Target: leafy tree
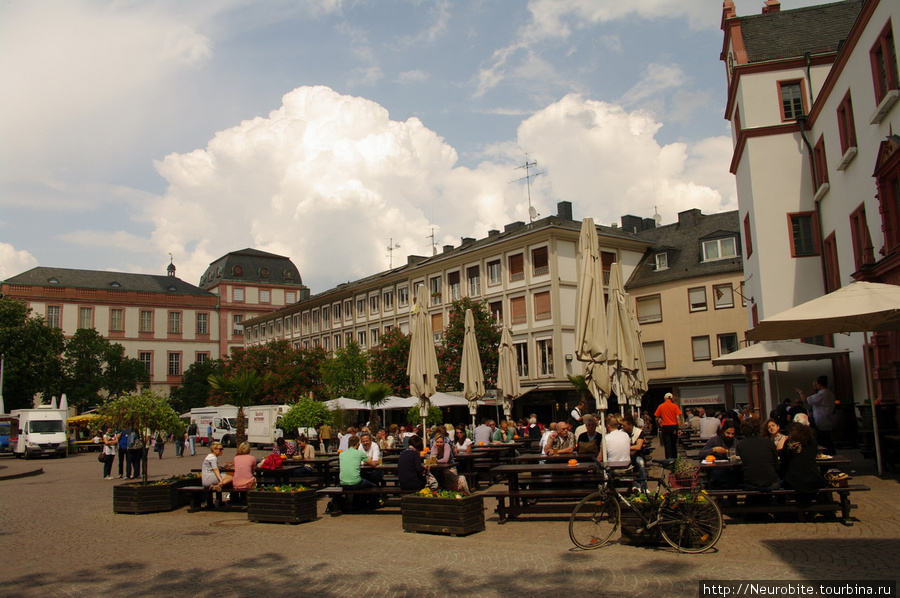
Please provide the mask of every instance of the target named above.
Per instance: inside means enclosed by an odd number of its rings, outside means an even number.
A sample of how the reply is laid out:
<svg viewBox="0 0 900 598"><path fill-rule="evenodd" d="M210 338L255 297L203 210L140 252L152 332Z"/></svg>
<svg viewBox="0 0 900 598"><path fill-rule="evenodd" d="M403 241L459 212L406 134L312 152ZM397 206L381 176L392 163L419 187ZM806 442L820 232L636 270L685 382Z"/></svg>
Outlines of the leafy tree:
<svg viewBox="0 0 900 598"><path fill-rule="evenodd" d="M331 422L331 413L323 402L317 401L308 397L300 397L298 400L282 418L282 425L285 430L295 432L299 428L315 428L327 422Z"/></svg>
<svg viewBox="0 0 900 598"><path fill-rule="evenodd" d="M170 395L173 405L180 412L188 411L192 408L207 406L212 388L208 380L210 375L220 375L224 373L224 365L222 360L209 359L203 362L195 362L186 369L182 377L182 385L171 390Z"/></svg>
<svg viewBox="0 0 900 598"><path fill-rule="evenodd" d="M106 339L94 329L79 329L65 344L64 366L66 377L66 390L69 403L75 405L95 405L103 395L116 396L125 393L133 393L139 385L149 385L149 378L143 365L136 359L125 357L125 348Z"/></svg>
<svg viewBox="0 0 900 598"><path fill-rule="evenodd" d="M372 381L381 382L390 386L392 394L399 396L409 396L409 378L406 372L409 355L411 336L402 332L399 328L395 328L383 334L379 343L368 351L370 377Z"/></svg>
<svg viewBox="0 0 900 598"><path fill-rule="evenodd" d="M30 317L32 310L21 300L9 297L0 298L0 354L4 354L3 395L6 411L31 407L33 396L39 392L47 396L58 395L64 391L64 376L61 355L64 349L64 338L61 329L48 327L42 317Z"/></svg>
<svg viewBox="0 0 900 598"><path fill-rule="evenodd" d="M579 399L587 401L591 396L589 388L584 376L580 375L576 376L568 375L568 379L573 386Z"/></svg>
<svg viewBox="0 0 900 598"><path fill-rule="evenodd" d="M465 313L467 309L472 309L475 325L475 333L484 376L485 388L491 388L496 386L498 359L498 352L502 331L490 312L487 302L473 300L469 298L462 298L453 302L449 309L449 320L443 336L443 343L436 349L439 368L438 387L445 390L461 390L460 375L465 328Z"/></svg>
<svg viewBox="0 0 900 598"><path fill-rule="evenodd" d="M145 390L139 394L124 395L107 400L97 412L111 425L120 429L129 429L141 434L144 441L144 446L149 447L150 433L154 431L177 432L182 429L183 424L176 413L169 404L168 398L153 391ZM143 455L143 484L147 485L148 453L145 447Z"/></svg>
<svg viewBox="0 0 900 598"><path fill-rule="evenodd" d="M368 405L373 413L369 421L374 421L375 417L375 413L377 406L383 403L391 394L391 387L384 383L380 382L368 382L359 389L358 396L358 400Z"/></svg>
<svg viewBox="0 0 900 598"><path fill-rule="evenodd" d="M342 347L336 350L331 358L326 358L321 365L321 378L327 395L331 398L346 397L351 398L357 396L361 388L368 378L369 372L366 354L356 342L349 342L346 347Z"/></svg>
<svg viewBox="0 0 900 598"><path fill-rule="evenodd" d="M237 446L247 441L244 407L254 404L262 393L269 374L261 375L252 370L241 370L229 376L224 376L220 374L213 374L208 377L209 384L212 388L220 391L228 397L231 403L238 407L237 417L236 442Z"/></svg>
<svg viewBox="0 0 900 598"><path fill-rule="evenodd" d="M443 422L443 415L441 409L433 405L430 405L429 412L425 422L427 426L442 424ZM407 413L407 423L414 425L420 425L422 421L418 406L412 406Z"/></svg>
<svg viewBox="0 0 900 598"><path fill-rule="evenodd" d="M305 349L293 348L287 340L280 340L263 345L234 349L231 355L225 362L225 376L231 376L240 371L247 370L268 373L258 402L269 404L292 404L300 397L312 393L315 398L322 399L326 398L320 371L322 362L327 358L325 350L320 347ZM211 403L221 402L221 397L213 393Z"/></svg>

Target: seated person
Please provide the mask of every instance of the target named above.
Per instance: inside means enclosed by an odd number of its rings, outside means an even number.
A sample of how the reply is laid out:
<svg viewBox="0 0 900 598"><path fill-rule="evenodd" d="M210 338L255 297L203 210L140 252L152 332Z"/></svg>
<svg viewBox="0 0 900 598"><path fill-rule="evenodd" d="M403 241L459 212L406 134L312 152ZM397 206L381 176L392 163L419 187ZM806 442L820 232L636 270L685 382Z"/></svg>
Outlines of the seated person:
<svg viewBox="0 0 900 598"><path fill-rule="evenodd" d="M547 441L551 436L557 429L557 422L550 422L546 430L544 430L540 438L540 442L539 444L542 454L547 454Z"/></svg>
<svg viewBox="0 0 900 598"><path fill-rule="evenodd" d="M551 432L546 441L544 447L544 454L566 454L575 452L575 440L574 435L569 434L569 428L567 422L558 422L555 431Z"/></svg>
<svg viewBox="0 0 900 598"><path fill-rule="evenodd" d="M689 422L691 427L694 431L699 433L701 420L705 415L705 410L701 409L695 409L693 412L693 416Z"/></svg>
<svg viewBox="0 0 900 598"><path fill-rule="evenodd" d="M577 452L587 454L599 454L602 440L602 435L597 431L598 423L596 419L591 415L588 414L583 416L584 424L586 431L579 435L576 442Z"/></svg>
<svg viewBox="0 0 900 598"><path fill-rule="evenodd" d="M288 457L293 457L296 453L296 448L293 442L286 441L283 437L278 437L273 447L272 454L280 455L284 455Z"/></svg>
<svg viewBox="0 0 900 598"><path fill-rule="evenodd" d="M460 425L455 429L455 439L452 447L456 455L471 453L472 440L468 438L464 427Z"/></svg>
<svg viewBox="0 0 900 598"><path fill-rule="evenodd" d="M223 445L218 442L213 442L210 446L210 453L204 460L201 469L201 480L203 487L210 488L219 492L232 481L233 477L229 474L223 474L220 470L218 459L224 451Z"/></svg>
<svg viewBox="0 0 900 598"><path fill-rule="evenodd" d="M426 474L429 468L427 464L423 464L423 459L421 455L424 446L422 439L418 436L414 435L409 438L409 444L408 448L401 452L398 461L398 480L400 488L406 490L422 490L426 485Z"/></svg>
<svg viewBox="0 0 900 598"><path fill-rule="evenodd" d="M496 430L493 435L493 443L501 443L505 444L514 442L516 433L515 428L509 424L506 420L501 420L499 429Z"/></svg>
<svg viewBox="0 0 900 598"><path fill-rule="evenodd" d="M781 433L779 425L775 419L768 419L764 424L761 433L762 436L771 440L779 451L784 447L787 437Z"/></svg>
<svg viewBox="0 0 900 598"><path fill-rule="evenodd" d="M785 487L797 491L799 502L811 502L818 490L824 487L826 483L816 462L816 456L818 452L818 445L813 430L810 426L795 422L790 424L788 428L788 438L784 447L780 452L782 478Z"/></svg>
<svg viewBox="0 0 900 598"><path fill-rule="evenodd" d="M778 474L778 454L774 443L764 436L760 435L760 422L758 418L752 417L741 422L741 429L743 437L737 447L737 455L741 458L742 464L744 488L750 490L769 491L777 489L780 485Z"/></svg>
<svg viewBox="0 0 900 598"><path fill-rule="evenodd" d="M356 436L348 436L348 448L339 455L339 478L340 484L344 490L354 490L378 487L374 483L362 476L361 469L363 464L376 469L379 464L369 459L366 453L359 449L360 438ZM364 505L373 506L378 503L378 497L364 497L369 500L362 501Z"/></svg>
<svg viewBox="0 0 900 598"><path fill-rule="evenodd" d="M621 422L617 415L609 415L606 419L606 426L607 430L606 441L606 463L610 464L623 463L631 464L631 437L621 429ZM600 455L597 460L601 460Z"/></svg>
<svg viewBox="0 0 900 598"><path fill-rule="evenodd" d="M707 440L715 436L721 427L721 423L718 418L706 416L708 417L701 417L698 425L699 435L701 440Z"/></svg>
<svg viewBox="0 0 900 598"><path fill-rule="evenodd" d="M701 460L710 455L714 456L719 460L728 459L730 449L737 449L739 443L736 438L737 425L733 420L725 419L716 435L709 439L703 449L701 449L698 455ZM736 468L724 468L722 469L713 469L709 472L710 484L711 488L736 488L741 486L740 477Z"/></svg>
<svg viewBox="0 0 900 598"><path fill-rule="evenodd" d="M452 464L454 462L452 449L442 436L435 437L435 443L430 452L430 456L435 458L436 462ZM467 490L464 480L458 473L456 467L449 467L441 470L442 485L446 490L460 490L464 485Z"/></svg>
<svg viewBox="0 0 900 598"><path fill-rule="evenodd" d="M248 442L243 442L238 446L236 455L234 461L234 474L232 482L232 489L236 492L245 492L251 490L256 487L257 481L254 474L257 468L257 459L250 454L250 446ZM232 496L232 502L236 502L234 496Z"/></svg>
<svg viewBox="0 0 900 598"><path fill-rule="evenodd" d="M297 456L304 460L313 459L315 458L315 451L313 446L309 444L308 439L305 434L301 434L297 440ZM303 465L294 471L301 475L309 475L315 470L309 465Z"/></svg>
<svg viewBox="0 0 900 598"><path fill-rule="evenodd" d="M370 431L362 431L359 436L360 445L359 449L365 453L369 461L379 464L381 463L381 450L376 442L374 442ZM361 471L362 476L366 479L377 485L381 485L384 473L379 467L374 469Z"/></svg>
<svg viewBox="0 0 900 598"><path fill-rule="evenodd" d="M638 474L637 480L639 485L642 490L647 490L647 474L644 456L644 448L645 440L643 430L637 427L635 417L631 414L627 414L622 420L622 431L629 435L631 444L630 449L631 461Z"/></svg>

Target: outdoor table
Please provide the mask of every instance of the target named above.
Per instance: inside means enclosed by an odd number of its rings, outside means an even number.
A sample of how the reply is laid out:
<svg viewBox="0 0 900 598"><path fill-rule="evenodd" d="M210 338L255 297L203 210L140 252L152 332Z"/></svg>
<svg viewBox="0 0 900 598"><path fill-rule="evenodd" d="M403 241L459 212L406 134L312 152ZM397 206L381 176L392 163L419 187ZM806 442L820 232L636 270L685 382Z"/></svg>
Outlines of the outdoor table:
<svg viewBox="0 0 900 598"><path fill-rule="evenodd" d="M581 462L573 466L563 463L516 463L500 465L491 469L491 473L505 475L510 491L518 491L520 487L519 475L524 474L529 474L533 476L543 474L583 475L598 471L597 465L593 462L587 463Z"/></svg>
<svg viewBox="0 0 900 598"><path fill-rule="evenodd" d="M598 453L566 453L554 455L528 454L518 456L513 459L513 463L537 463L543 461L550 463L561 462L566 462L571 459L575 459L580 462L593 462L597 460Z"/></svg>

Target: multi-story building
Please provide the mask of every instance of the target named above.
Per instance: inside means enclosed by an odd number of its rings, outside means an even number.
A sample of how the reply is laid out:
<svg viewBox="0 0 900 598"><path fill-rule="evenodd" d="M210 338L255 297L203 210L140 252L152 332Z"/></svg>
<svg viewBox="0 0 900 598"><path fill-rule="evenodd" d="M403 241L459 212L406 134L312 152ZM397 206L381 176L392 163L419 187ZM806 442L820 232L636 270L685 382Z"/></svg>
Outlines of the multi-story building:
<svg viewBox="0 0 900 598"><path fill-rule="evenodd" d="M897 54L892 22L900 15L900 4L883 0L851 0L782 12L778 0L766 0L762 14L737 17L732 0L725 0L722 18L724 40L721 58L727 65L728 97L725 117L732 122L735 148L731 168L736 177L745 248L744 259L746 294L751 300L750 324L858 280L900 284L900 142L892 127L900 124ZM875 334L866 348L862 334L821 338L816 341L852 350L850 360L836 360L833 373L839 397L868 398L864 360L868 354L874 368L875 396L888 401L898 401L900 339L896 333ZM791 365L794 379L782 385L807 387L810 378L829 366Z"/></svg>
<svg viewBox="0 0 900 598"><path fill-rule="evenodd" d="M660 402L664 393L675 392L683 407L729 408L748 403L748 391L744 369L739 366L712 366L711 360L737 350L747 326L746 303L743 297L743 277L739 220L737 211L704 215L697 208L679 213L677 223L643 230L638 236L653 243L626 284L626 290L634 298L650 380L649 403Z"/></svg>
<svg viewBox="0 0 900 598"><path fill-rule="evenodd" d="M507 225L503 231L493 230L484 239L464 238L459 246L444 246L441 253L429 257L411 256L403 266L321 292L298 303L245 321L245 343L252 345L285 338L298 347L320 346L331 351L356 340L363 349L375 346L384 332L396 327L405 333L409 331L409 315L417 287L424 284L429 296L429 310L435 342L439 342L447 321L450 303L465 296L485 301L499 322L510 328L517 348L519 373L525 395L517 404L517 413L536 411L546 420L557 415L574 396L566 375L581 375L582 367L573 357L574 350L578 264L577 256L580 222L573 220L570 202L560 202L558 214L526 224L518 222ZM619 228L597 226L604 268L607 272L613 262L621 262L624 276L629 276L651 243Z"/></svg>
<svg viewBox="0 0 900 598"><path fill-rule="evenodd" d="M168 393L171 388L180 384L183 371L193 363L226 356L231 347L242 344L242 321L244 317L277 308L307 295L296 268L288 258L250 249L230 253L211 264L198 287L176 278L174 264L168 264L167 276L45 267L37 267L4 281L0 289L5 295L24 299L35 314L44 317L48 325L60 328L68 338L81 328L94 328L105 338L124 346L126 356L138 359L144 364L150 376L152 389Z"/></svg>

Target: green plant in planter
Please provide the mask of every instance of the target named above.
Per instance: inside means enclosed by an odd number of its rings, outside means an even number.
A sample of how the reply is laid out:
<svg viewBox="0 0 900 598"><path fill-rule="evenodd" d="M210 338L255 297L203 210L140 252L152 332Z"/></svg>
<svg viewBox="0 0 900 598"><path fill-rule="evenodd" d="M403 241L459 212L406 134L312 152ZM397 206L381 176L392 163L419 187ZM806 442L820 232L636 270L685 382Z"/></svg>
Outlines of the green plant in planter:
<svg viewBox="0 0 900 598"><path fill-rule="evenodd" d="M304 491L310 489L302 485L282 484L284 485L264 486L255 488L254 491L259 492L271 492L290 493Z"/></svg>

